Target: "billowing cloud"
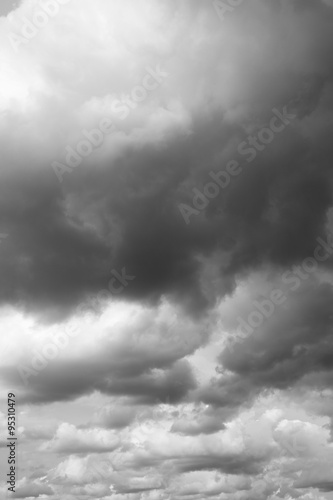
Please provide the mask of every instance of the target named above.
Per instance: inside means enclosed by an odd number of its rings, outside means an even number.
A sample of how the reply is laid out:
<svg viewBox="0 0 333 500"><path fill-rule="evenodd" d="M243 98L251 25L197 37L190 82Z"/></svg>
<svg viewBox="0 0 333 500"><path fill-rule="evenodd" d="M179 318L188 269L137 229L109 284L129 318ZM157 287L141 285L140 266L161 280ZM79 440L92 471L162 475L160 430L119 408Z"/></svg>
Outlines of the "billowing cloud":
<svg viewBox="0 0 333 500"><path fill-rule="evenodd" d="M332 312L333 287L332 130L333 88L332 42L333 6L332 0L211 0L94 0L26 0L2 3L0 10L0 132L1 161L0 178L0 318L4 333L0 339L1 410L0 415L0 469L7 469L7 393L16 396L20 473L15 494L17 498L49 498L53 500L165 500L169 499L270 500L297 498L301 500L332 500L333 376ZM0 492L5 496L8 487L1 477Z"/></svg>
<svg viewBox="0 0 333 500"><path fill-rule="evenodd" d="M119 445L119 441L116 435L112 432L98 429L77 429L72 425L64 423L58 428L53 440L43 445L43 449L49 449L58 453L77 453L100 452L105 452L114 450Z"/></svg>
<svg viewBox="0 0 333 500"><path fill-rule="evenodd" d="M3 103L3 180L9 188L3 195L4 228L11 236L2 247L2 302L15 304L50 317L66 313L86 295L108 288L113 269L120 273L123 268L135 279L122 289L124 297L155 301L164 294L177 298L187 296L184 305L203 307L208 300L201 286L202 263L198 257L218 253L222 258L217 270L222 282L219 292L222 296L234 288L236 275L258 268L263 260L275 265L294 263L311 253L318 237L324 233L325 216L330 204L331 141L327 132L332 84L332 65L329 52L332 12L319 1L310 9L290 1L283 1L278 13L271 8L271 2L254 1L237 9L234 17L222 25L211 4L180 2L115 2L108 4L101 0L95 8L80 2L80 13L77 17L77 3L73 0L59 9L59 13L27 44L23 44L14 59L8 36L20 30L20 16L33 17L33 6L25 3L15 12L12 21L3 20L5 43L2 54L7 77ZM92 130L107 116L118 129L59 182L51 167L52 161L64 162L67 147L69 164L75 164L75 148L84 138L82 130ZM203 194L213 172L218 175L232 159L238 162L242 173L230 181L213 200L204 199ZM123 104L125 119L114 109L127 99L152 71L161 82L140 101ZM294 119L281 118L270 144L250 146L251 140L286 107ZM195 211L187 225L180 208L183 203ZM67 28L57 36L65 19ZM12 85L13 78L21 83L17 88ZM281 37L281 30L287 30L288 36Z"/></svg>

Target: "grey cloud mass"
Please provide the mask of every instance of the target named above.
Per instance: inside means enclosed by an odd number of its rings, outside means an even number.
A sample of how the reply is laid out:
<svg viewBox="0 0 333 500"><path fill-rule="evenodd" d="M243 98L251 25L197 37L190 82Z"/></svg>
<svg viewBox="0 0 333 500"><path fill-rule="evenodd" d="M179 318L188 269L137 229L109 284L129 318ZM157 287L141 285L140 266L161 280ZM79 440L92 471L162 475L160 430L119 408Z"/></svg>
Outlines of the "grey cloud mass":
<svg viewBox="0 0 333 500"><path fill-rule="evenodd" d="M3 333L0 337L0 470L7 470L7 394L13 392L16 396L20 466L14 498L62 500L203 500L332 500L333 428L333 146L332 137L333 87L333 1L327 0L26 0L3 3L0 8L0 149L0 317ZM0 496L8 493L4 474L0 479Z"/></svg>

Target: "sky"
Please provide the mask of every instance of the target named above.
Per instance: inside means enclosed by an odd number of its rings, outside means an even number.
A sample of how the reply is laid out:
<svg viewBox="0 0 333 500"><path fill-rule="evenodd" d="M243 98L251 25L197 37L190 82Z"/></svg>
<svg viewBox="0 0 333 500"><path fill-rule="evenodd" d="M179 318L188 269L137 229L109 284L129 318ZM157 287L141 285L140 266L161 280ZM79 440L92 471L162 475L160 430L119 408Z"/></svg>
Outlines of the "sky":
<svg viewBox="0 0 333 500"><path fill-rule="evenodd" d="M332 174L333 146L333 0L23 0L19 2L1 0L0 13L0 275L0 498L72 500L333 500L333 178ZM15 492L8 490L8 394L15 400L16 418Z"/></svg>

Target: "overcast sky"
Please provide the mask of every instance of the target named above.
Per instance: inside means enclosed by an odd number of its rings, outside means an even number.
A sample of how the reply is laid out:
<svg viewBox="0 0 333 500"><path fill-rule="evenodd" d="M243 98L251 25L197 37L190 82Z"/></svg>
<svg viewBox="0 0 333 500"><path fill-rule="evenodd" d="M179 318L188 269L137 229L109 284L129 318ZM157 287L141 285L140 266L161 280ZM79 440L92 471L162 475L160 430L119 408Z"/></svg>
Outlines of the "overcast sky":
<svg viewBox="0 0 333 500"><path fill-rule="evenodd" d="M15 393L18 415L18 479L14 498L61 500L333 500L333 166L333 0L21 0L1 0L0 13L0 324L0 497L7 495L7 393Z"/></svg>

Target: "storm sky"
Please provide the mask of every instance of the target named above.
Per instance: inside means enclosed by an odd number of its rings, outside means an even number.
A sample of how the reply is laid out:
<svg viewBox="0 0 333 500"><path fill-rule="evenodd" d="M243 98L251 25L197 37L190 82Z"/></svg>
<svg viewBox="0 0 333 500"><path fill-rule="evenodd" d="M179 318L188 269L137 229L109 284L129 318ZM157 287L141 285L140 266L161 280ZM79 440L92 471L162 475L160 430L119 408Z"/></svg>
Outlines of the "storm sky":
<svg viewBox="0 0 333 500"><path fill-rule="evenodd" d="M1 155L0 184L0 305L0 447L1 471L6 470L7 393L15 393L18 407L19 469L15 498L61 500L291 500L333 500L333 166L333 0L24 0L0 4L0 133ZM0 475L1 496L7 494L5 475Z"/></svg>

